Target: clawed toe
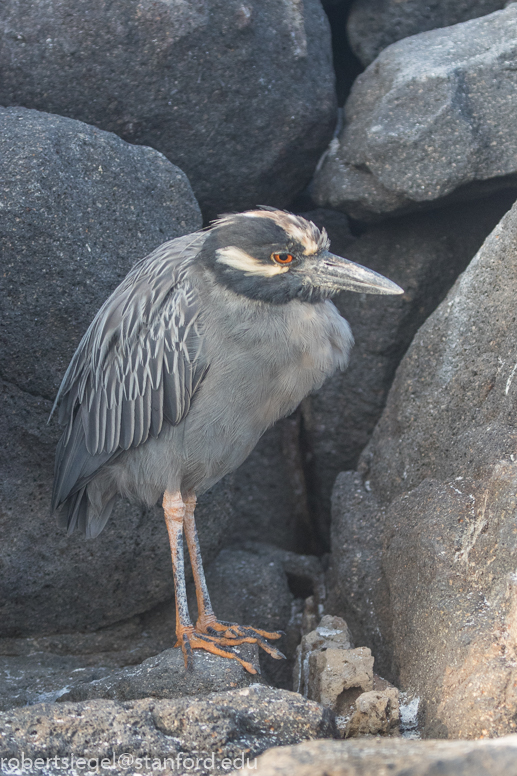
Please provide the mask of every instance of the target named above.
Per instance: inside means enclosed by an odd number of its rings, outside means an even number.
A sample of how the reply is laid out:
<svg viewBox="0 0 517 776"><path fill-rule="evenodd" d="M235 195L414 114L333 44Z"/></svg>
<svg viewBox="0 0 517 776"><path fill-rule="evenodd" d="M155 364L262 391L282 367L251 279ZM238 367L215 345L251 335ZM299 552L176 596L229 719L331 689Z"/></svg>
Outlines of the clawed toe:
<svg viewBox="0 0 517 776"><path fill-rule="evenodd" d="M230 622L216 620L209 623L206 627L207 630L212 629L219 633L226 630L232 635L225 637L230 638L239 638L247 636L258 637L265 639L275 640L284 635L282 632L270 632L249 626L243 626Z"/></svg>
<svg viewBox="0 0 517 776"><path fill-rule="evenodd" d="M277 632L268 632L260 629L247 626L242 626L234 623L216 620L215 619L205 623L197 621L197 630L218 641L217 642L226 646L234 646L245 643L255 643L275 659L281 659L285 657L281 651L267 642L267 639L276 639L280 638L282 634Z"/></svg>
<svg viewBox="0 0 517 776"><path fill-rule="evenodd" d="M178 635L176 646L181 646L184 656L186 669L190 671L193 667L193 649L202 649L216 655L227 658L237 660L250 674L257 674L257 669L250 663L242 659L234 652L232 648L246 643L259 645L266 653L276 659L286 658L282 652L267 642L266 638L277 639L281 634L275 632L271 633L262 630L214 619L204 623L197 622L195 629L193 626L182 629Z"/></svg>
<svg viewBox="0 0 517 776"><path fill-rule="evenodd" d="M193 649L202 649L213 654L230 659L235 660L241 664L245 670L252 674L258 674L257 669L250 663L242 659L231 650L222 649L221 646L236 645L245 641L238 641L229 644L227 639L215 638L197 631L189 628L184 630L178 637L176 645L181 647L184 657L186 671L192 671L194 666L193 655Z"/></svg>

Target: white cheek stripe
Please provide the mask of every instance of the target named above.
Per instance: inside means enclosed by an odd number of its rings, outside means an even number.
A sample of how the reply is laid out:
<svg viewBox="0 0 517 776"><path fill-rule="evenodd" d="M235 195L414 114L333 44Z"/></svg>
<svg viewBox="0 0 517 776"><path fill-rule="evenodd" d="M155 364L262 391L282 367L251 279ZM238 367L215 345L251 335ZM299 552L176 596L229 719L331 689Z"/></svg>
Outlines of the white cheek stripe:
<svg viewBox="0 0 517 776"><path fill-rule="evenodd" d="M230 246L216 250L217 262L225 264L233 268L243 272L246 276L255 275L270 277L287 272L289 267L276 264L266 265L262 263L242 250L234 246Z"/></svg>

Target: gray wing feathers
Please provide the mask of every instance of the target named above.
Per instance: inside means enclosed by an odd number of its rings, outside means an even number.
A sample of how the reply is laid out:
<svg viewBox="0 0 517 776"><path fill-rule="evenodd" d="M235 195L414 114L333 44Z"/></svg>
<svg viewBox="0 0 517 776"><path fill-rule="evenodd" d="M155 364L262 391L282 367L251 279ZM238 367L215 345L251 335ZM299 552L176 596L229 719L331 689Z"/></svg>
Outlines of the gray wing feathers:
<svg viewBox="0 0 517 776"><path fill-rule="evenodd" d="M67 425L56 460L56 485L54 505L59 505L70 493L83 485L92 461L85 468L84 456L94 456L99 466L123 450L140 445L150 436L158 436L165 420L174 425L179 423L189 411L191 400L207 369L202 357L202 335L198 295L188 280L188 270L205 237L204 233L171 241L137 264L99 311L80 344L65 375L56 402L60 402L59 421Z"/></svg>
<svg viewBox="0 0 517 776"><path fill-rule="evenodd" d="M99 468L116 455L105 452L94 457L88 453L81 415L77 412L71 424L71 430L68 436L63 435L58 445L56 453L56 462L54 483L52 499L52 511L56 509L72 494L85 487L95 475ZM68 515L72 513L73 503L68 510ZM80 506L76 499L75 506Z"/></svg>

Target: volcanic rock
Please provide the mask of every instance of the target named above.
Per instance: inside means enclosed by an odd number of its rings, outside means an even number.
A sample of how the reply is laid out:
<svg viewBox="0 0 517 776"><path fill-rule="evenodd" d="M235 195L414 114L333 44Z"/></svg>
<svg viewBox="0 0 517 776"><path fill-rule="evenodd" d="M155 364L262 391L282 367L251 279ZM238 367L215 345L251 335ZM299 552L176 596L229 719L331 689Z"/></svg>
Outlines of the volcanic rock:
<svg viewBox="0 0 517 776"><path fill-rule="evenodd" d="M355 701L355 707L345 730L345 738L357 737L367 735L385 735L395 730L399 723L399 694L395 686L382 691L369 691L361 694Z"/></svg>
<svg viewBox="0 0 517 776"><path fill-rule="evenodd" d="M5 0L0 6L0 105L21 105L73 118L116 133L126 141L154 147L187 173L206 217L259 204L284 206L308 183L321 153L331 138L335 122L336 104L329 25L319 0L279 3L272 0L203 0L196 2L141 0L91 0L85 10L83 3Z"/></svg>
<svg viewBox="0 0 517 776"><path fill-rule="evenodd" d="M321 652L325 652L329 649L349 651L352 647L351 636L347 624L342 618L325 615L314 630L303 635L296 652L296 661L293 676L293 686L295 690L310 698L321 700L316 694L320 691L314 685L313 670L311 674L311 656ZM369 666L370 674L373 664L373 659ZM333 703L327 703L330 707Z"/></svg>
<svg viewBox="0 0 517 776"><path fill-rule="evenodd" d="M505 6L507 0L441 0L432 4L427 0L361 0L355 0L350 11L347 27L348 38L352 49L364 66L369 65L384 48L401 39L429 30L445 27L486 15L501 9Z"/></svg>
<svg viewBox="0 0 517 776"><path fill-rule="evenodd" d="M334 737L336 733L333 715L326 709L293 693L253 685L246 688L195 698L169 700L143 699L123 703L107 700L92 700L81 703L41 704L0 714L0 757L6 762L13 758L31 758L36 773L44 771L47 776L56 776L66 770L63 758L68 757L69 770L71 754L84 758L94 770L93 761L110 760L110 772L117 776L131 772L151 772L153 762L166 775L188 771L187 757L199 758L196 772L201 774L228 773L231 768L242 767L268 748L291 744L318 737ZM38 769L35 761L43 757L43 766Z"/></svg>
<svg viewBox="0 0 517 776"><path fill-rule="evenodd" d="M286 660L276 660L260 649L260 664L264 677L274 686L291 689L295 652L301 637L301 624L304 601L303 596L312 592L321 608L325 593L323 569L319 559L313 556L298 555L267 544L256 542L247 542L240 546L233 546L223 549L207 570L207 582L214 610L220 619L255 627L268 631L282 631L282 637L272 642L286 656ZM195 594L191 587L189 599L192 611L195 611Z"/></svg>
<svg viewBox="0 0 517 776"><path fill-rule="evenodd" d="M78 701L102 698L122 701L143 698L176 698L199 695L247 686L260 680L261 678L248 672L235 660L220 657L201 650L194 650L194 670L186 670L181 649L174 648L148 659L139 665L112 672L107 676L89 681L82 681L66 688L54 698L57 702ZM258 668L258 646L246 644L233 649L240 658L250 663Z"/></svg>
<svg viewBox="0 0 517 776"><path fill-rule="evenodd" d="M504 9L480 18L406 38L390 46L357 79L345 107L345 123L339 137L334 139L315 176L313 195L317 204L342 210L359 219L370 219L384 215L435 206L438 200L464 199L515 184L517 172L517 140L513 128L517 114L517 73L514 64L517 47L517 5L511 4Z"/></svg>
<svg viewBox="0 0 517 776"><path fill-rule="evenodd" d="M517 736L511 735L495 740L446 742L442 741L415 741L400 739L375 739L339 741L312 741L293 746L268 751L257 760L256 776L328 776L380 776L388 773L392 776L430 776L438 773L442 776L517 776Z"/></svg>
<svg viewBox="0 0 517 776"><path fill-rule="evenodd" d="M360 462L358 474L341 474L335 490L333 548L329 581L329 610L345 616L356 641L371 646L383 674L400 680L400 688L420 697L425 735L435 737L470 737L502 735L514 730L517 710L517 587L515 575L517 532L515 527L517 466L515 351L517 332L514 299L517 286L517 209L515 205L497 226L444 301L420 329L397 372L384 413Z"/></svg>

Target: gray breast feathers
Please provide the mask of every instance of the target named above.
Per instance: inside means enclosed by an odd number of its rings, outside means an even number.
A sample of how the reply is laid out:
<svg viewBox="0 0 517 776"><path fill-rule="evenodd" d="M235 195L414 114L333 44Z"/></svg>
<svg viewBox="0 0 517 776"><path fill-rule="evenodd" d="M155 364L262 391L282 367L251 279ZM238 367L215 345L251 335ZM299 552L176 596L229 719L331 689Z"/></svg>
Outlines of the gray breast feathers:
<svg viewBox="0 0 517 776"><path fill-rule="evenodd" d="M59 420L66 428L57 452L53 508L57 508L69 495L86 483L102 465L122 451L142 444L150 436L157 437L165 420L174 425L179 423L189 411L191 400L203 377L207 367L202 358L202 337L198 294L188 281L188 270L204 239L204 233L169 241L136 265L99 311L82 340L65 375L56 400L59 405Z"/></svg>

